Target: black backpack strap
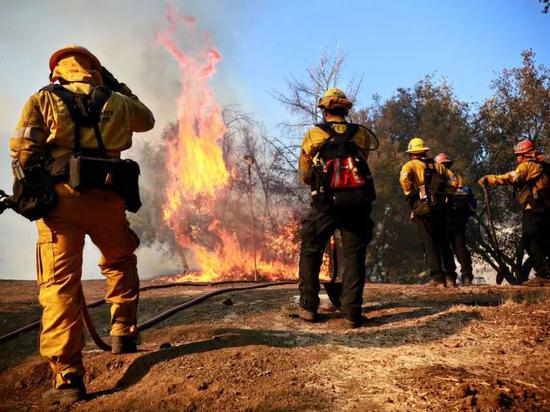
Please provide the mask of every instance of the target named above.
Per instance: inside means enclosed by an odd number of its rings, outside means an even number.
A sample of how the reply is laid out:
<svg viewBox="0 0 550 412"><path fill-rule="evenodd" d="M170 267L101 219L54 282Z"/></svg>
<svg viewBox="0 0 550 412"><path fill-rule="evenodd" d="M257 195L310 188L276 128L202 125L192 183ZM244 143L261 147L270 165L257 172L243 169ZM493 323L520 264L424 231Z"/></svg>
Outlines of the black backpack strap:
<svg viewBox="0 0 550 412"><path fill-rule="evenodd" d="M106 157L106 150L99 128L99 122L102 108L111 95L111 91L101 86L95 87L89 95L74 93L59 84L51 84L41 89L56 94L63 102L67 108L74 123L74 153L77 154L81 152L80 143L80 133L81 127L92 127L97 141L100 154L102 157Z"/></svg>
<svg viewBox="0 0 550 412"><path fill-rule="evenodd" d="M550 163L546 161L536 160L535 163L539 164L542 168L542 174L547 175L550 179Z"/></svg>
<svg viewBox="0 0 550 412"><path fill-rule="evenodd" d="M428 190L431 186L431 182L433 177L433 173L436 173L435 168L435 163L433 159L423 158L422 161L426 166L426 167L424 175L424 187ZM425 173L428 169L432 172L429 173Z"/></svg>
<svg viewBox="0 0 550 412"><path fill-rule="evenodd" d="M329 122L325 123L322 123L315 125L327 133L330 137L323 142L319 147L317 151L319 152L325 147L330 144L334 144L338 146L338 150L337 151L341 154L338 156L344 156L345 146L347 142L351 141L353 137L356 133L359 128L359 125L351 123L341 122ZM332 124L346 124L348 129L343 133L338 133L332 126Z"/></svg>
<svg viewBox="0 0 550 412"><path fill-rule="evenodd" d="M42 89L53 93L61 99L67 108L72 119L74 123L74 149L73 147L74 154L80 154L80 140L81 118L74 94L62 86L58 84L51 84Z"/></svg>
<svg viewBox="0 0 550 412"><path fill-rule="evenodd" d="M316 124L315 126L321 129L330 135L331 138L337 140L349 140L354 136L358 129L359 125L353 123L339 122L327 122L325 123ZM347 125L347 130L343 133L339 133L331 126L334 124L343 124Z"/></svg>

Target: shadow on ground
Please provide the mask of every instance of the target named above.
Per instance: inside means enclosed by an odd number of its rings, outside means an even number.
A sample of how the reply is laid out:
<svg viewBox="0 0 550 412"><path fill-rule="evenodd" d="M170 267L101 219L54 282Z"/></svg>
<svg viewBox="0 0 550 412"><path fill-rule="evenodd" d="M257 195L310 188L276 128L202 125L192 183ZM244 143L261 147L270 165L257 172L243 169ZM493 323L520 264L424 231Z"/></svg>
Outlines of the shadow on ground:
<svg viewBox="0 0 550 412"><path fill-rule="evenodd" d="M395 347L407 344L420 344L440 339L455 334L473 320L481 317L476 311L457 311L437 316L418 326L399 327L369 331L368 328L358 333L331 333L279 330L224 328L214 330L215 336L209 339L185 344L167 349L149 353L138 358L131 364L113 389L99 392L91 396L96 397L112 394L120 390L126 389L140 382L149 372L152 367L158 363L172 360L182 356L227 348L250 346L266 346L280 348L296 348L323 345L336 345L353 348L386 347ZM413 319L419 315L415 312L396 315L395 321L402 320L408 316ZM383 322L387 323L391 322L389 315Z"/></svg>
<svg viewBox="0 0 550 412"><path fill-rule="evenodd" d="M363 309L365 313L409 307L413 310L407 312L373 317L370 324L374 326L381 326L389 323L420 318L442 312L455 305L482 306L498 306L508 299L518 303L540 301L545 295L544 291L537 290L497 289L492 288L458 289L442 295L438 294L436 299L421 288L414 288L410 290L417 294L412 296L390 289L381 295L378 288L385 285L367 285L365 292L365 300L367 304ZM223 317L228 310L236 316L252 317L278 309L299 292L293 288L248 291L245 295L241 292L231 292L214 298L206 303L176 314L151 329L152 331L171 326L195 324ZM38 329L1 345L0 358L0 372L37 353L38 339ZM175 294L168 296L144 296L140 299L139 316L142 321L150 318L162 311L191 299L197 295L187 295L182 287L184 293ZM27 302L25 310L14 313L13 305L0 304L0 323L4 323L7 332L39 318L40 309L36 303ZM109 315L109 304L90 310L94 324L100 334L108 335L110 326ZM339 312L323 314L325 320L338 319L342 317ZM220 302L229 297L236 303L228 308Z"/></svg>

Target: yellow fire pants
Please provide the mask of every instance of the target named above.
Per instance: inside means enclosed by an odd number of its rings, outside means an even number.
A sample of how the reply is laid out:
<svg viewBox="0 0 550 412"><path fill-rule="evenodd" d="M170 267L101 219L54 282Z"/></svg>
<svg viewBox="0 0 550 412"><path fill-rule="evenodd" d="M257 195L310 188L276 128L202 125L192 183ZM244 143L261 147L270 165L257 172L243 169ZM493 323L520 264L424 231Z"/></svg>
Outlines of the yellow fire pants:
<svg viewBox="0 0 550 412"><path fill-rule="evenodd" d="M36 254L39 291L39 301L43 308L42 327L40 338L40 352L49 362L55 376L54 387L64 384L64 376L71 373L83 376L82 351L84 346L81 281L84 240L87 234L101 252L99 266L107 281L106 301L111 304L111 336L132 335L136 333L139 280L137 272L137 259L134 253L139 244L138 236L129 228L122 199L111 191L94 189L81 192L73 191L68 185L58 184L56 188L59 195L59 202L55 210L45 218L37 221L38 237Z"/></svg>

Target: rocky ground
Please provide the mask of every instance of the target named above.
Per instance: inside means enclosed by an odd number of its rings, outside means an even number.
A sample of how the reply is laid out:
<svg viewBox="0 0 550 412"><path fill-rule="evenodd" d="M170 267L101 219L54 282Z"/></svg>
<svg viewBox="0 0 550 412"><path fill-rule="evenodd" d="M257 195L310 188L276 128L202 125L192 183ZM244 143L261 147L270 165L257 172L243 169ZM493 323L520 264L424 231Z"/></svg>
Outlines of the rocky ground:
<svg viewBox="0 0 550 412"><path fill-rule="evenodd" d="M370 321L366 327L349 331L338 312L334 312L323 294L322 322L309 324L288 316L284 308L297 300L296 286L287 286L221 295L175 315L142 334L140 353L118 356L99 351L90 341L85 350L86 383L90 398L72 407L81 411L178 410L256 410L435 411L550 410L550 288L484 286L449 290L413 286L370 284L366 287L364 312ZM37 330L0 345L0 410L41 410L40 396L50 385L50 372L37 353ZM39 315L34 282L0 281L0 335L36 319ZM139 320L145 320L166 309L213 288L180 287L142 292ZM104 305L90 310L99 334L108 335L108 306ZM99 281L84 282L88 302L101 297L104 284Z"/></svg>

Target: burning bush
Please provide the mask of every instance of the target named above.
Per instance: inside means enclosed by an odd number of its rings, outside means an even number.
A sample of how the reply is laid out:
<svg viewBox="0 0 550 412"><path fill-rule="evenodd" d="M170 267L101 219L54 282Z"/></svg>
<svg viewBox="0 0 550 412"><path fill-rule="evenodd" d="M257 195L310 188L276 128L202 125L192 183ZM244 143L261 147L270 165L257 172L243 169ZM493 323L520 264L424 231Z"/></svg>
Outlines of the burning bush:
<svg viewBox="0 0 550 412"><path fill-rule="evenodd" d="M197 31L194 19L182 15L172 8L168 12L169 28L157 35L158 43L167 50L179 65L181 92L178 101L178 120L164 129L160 145L145 144L141 151L144 155L144 200L149 209L132 223L149 244L158 242L167 246L167 253L181 257L185 279L197 280L230 279L277 279L294 277L296 271L298 243L296 234L298 222L293 209L289 205L296 202L296 194L287 187L294 177L288 174L281 164L285 159L268 140L263 128L250 117L235 111L222 111L208 83L222 57L212 44L209 33ZM196 39L193 50L188 52L180 49L173 38L178 30L184 31L184 37ZM248 155L247 162L243 162L243 155Z"/></svg>

